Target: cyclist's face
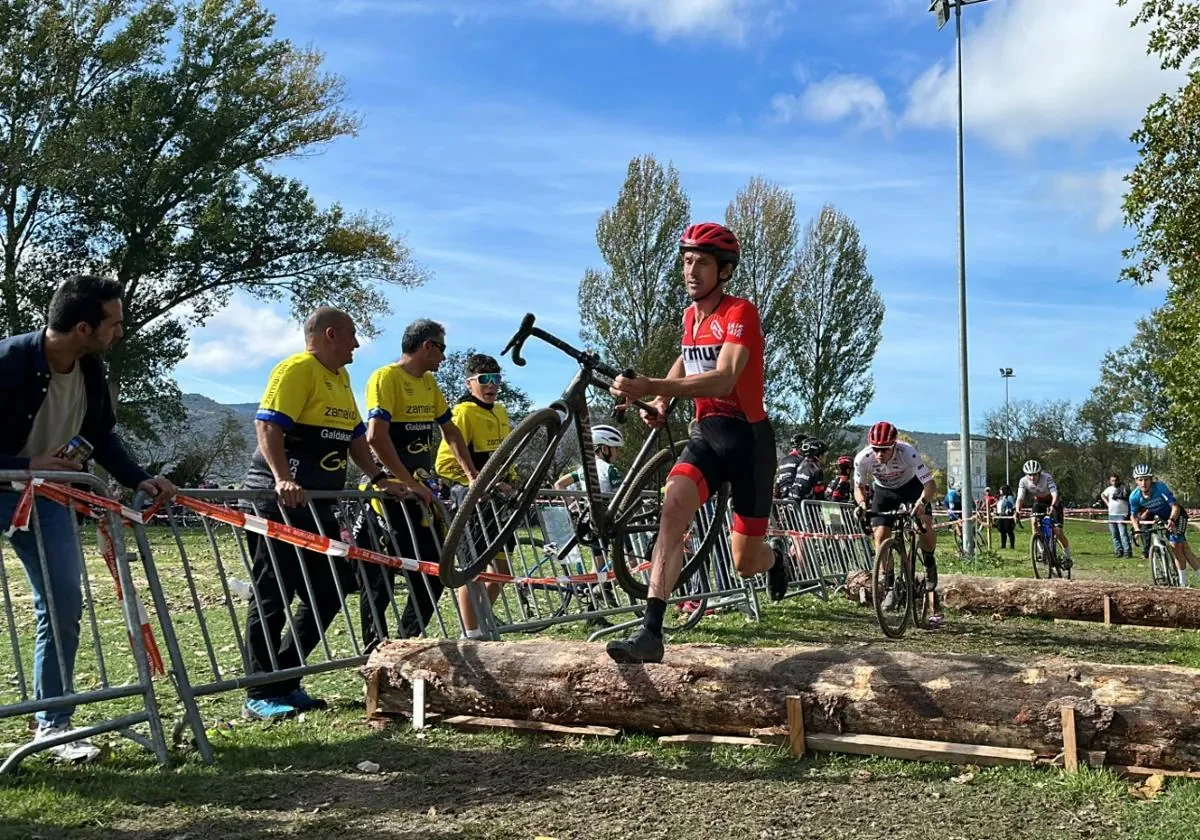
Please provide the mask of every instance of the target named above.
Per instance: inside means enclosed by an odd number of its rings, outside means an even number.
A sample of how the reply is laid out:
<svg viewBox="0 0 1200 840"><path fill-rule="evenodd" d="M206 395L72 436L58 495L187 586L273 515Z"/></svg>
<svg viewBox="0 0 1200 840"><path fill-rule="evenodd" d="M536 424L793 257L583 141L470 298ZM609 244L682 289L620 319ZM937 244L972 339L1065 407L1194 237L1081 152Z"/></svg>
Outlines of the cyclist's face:
<svg viewBox="0 0 1200 840"><path fill-rule="evenodd" d="M683 275L689 297L693 300L700 300L711 294L719 284L719 277L720 271L716 258L710 254L698 251L685 251L682 256Z"/></svg>
<svg viewBox="0 0 1200 840"><path fill-rule="evenodd" d="M500 383L491 376L482 377L488 379L486 383L481 381L481 376L473 376L467 378L467 384L469 392L477 399L488 404L494 403L497 400Z"/></svg>
<svg viewBox="0 0 1200 840"><path fill-rule="evenodd" d="M872 447L873 451L881 463L888 463L894 455L895 447L891 446L892 447Z"/></svg>
<svg viewBox="0 0 1200 840"><path fill-rule="evenodd" d="M1137 484L1142 490L1147 491L1153 486L1154 480L1154 476L1144 476L1136 479Z"/></svg>

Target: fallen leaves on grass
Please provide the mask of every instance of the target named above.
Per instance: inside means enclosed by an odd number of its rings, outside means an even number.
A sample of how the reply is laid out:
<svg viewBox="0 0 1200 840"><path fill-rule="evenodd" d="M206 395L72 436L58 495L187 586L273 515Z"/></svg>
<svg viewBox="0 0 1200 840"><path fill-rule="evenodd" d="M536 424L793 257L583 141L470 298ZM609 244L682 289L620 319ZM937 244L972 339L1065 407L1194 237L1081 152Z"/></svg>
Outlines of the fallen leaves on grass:
<svg viewBox="0 0 1200 840"><path fill-rule="evenodd" d="M1143 800L1153 800L1159 797L1163 793L1165 786L1165 776L1162 774L1153 774L1140 784L1131 785L1129 788L1129 794L1135 798Z"/></svg>

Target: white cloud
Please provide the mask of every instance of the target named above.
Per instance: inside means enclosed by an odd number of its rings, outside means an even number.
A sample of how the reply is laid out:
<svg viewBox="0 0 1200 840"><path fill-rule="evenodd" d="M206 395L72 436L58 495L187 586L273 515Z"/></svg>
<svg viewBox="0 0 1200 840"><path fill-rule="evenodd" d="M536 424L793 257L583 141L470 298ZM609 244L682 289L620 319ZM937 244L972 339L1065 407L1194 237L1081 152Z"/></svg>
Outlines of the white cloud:
<svg viewBox="0 0 1200 840"><path fill-rule="evenodd" d="M205 326L191 333L188 356L179 367L192 372L215 374L240 372L266 362L274 362L303 349L305 345L301 325L280 314L271 306L254 302L241 297L234 297L230 304L210 319Z"/></svg>
<svg viewBox="0 0 1200 840"><path fill-rule="evenodd" d="M713 35L736 42L743 41L753 22L765 23L771 16L771 4L765 0L544 0L551 6L565 12L613 17L632 27L650 29L659 39L692 34Z"/></svg>
<svg viewBox="0 0 1200 840"><path fill-rule="evenodd" d="M886 94L873 79L862 75L838 74L808 85L800 96L785 94L776 95L771 101L774 117L781 121L791 121L801 117L815 122L828 123L852 119L861 128L887 128L891 121Z"/></svg>
<svg viewBox="0 0 1200 840"><path fill-rule="evenodd" d="M1108 167L1100 171L1080 173L1060 173L1052 177L1049 186L1051 200L1073 213L1088 219L1097 232L1108 231L1122 221L1122 202L1126 187L1124 180L1126 171L1113 167Z"/></svg>
<svg viewBox="0 0 1200 840"><path fill-rule="evenodd" d="M1005 149L1020 152L1042 139L1073 140L1100 134L1126 137L1136 126L1149 102L1162 92L1177 87L1183 74L1162 72L1155 60L1146 55L1147 33L1144 27L1129 28L1135 5L1120 7L1110 0L1007 0L964 12L964 23L976 13L978 24L964 35L964 117L966 129ZM909 87L905 123L926 128L950 127L956 120L956 77L952 34L941 33L950 47L949 59L930 68Z"/></svg>

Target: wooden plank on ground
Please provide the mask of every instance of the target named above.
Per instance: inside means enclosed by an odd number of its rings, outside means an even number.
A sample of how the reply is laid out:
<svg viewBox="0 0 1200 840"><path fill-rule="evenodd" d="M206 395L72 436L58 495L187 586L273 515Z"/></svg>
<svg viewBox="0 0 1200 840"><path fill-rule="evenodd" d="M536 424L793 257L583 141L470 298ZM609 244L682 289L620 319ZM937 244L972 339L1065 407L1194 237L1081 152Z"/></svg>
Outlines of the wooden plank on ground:
<svg viewBox="0 0 1200 840"><path fill-rule="evenodd" d="M1165 776L1192 779L1200 779L1200 771L1168 770L1128 765L1105 765L1110 769L1118 774L1141 777L1159 774Z"/></svg>
<svg viewBox="0 0 1200 840"><path fill-rule="evenodd" d="M1038 755L1030 749L972 745L873 735L839 735L814 733L807 736L806 745L809 750L889 757L911 760L934 761L957 764L1000 765L1033 765Z"/></svg>
<svg viewBox="0 0 1200 840"><path fill-rule="evenodd" d="M620 736L620 730L601 726L575 726L555 724L533 721L460 715L446 718L441 723L463 731L473 732L494 731L498 730L539 734L558 737L575 736L613 738Z"/></svg>
<svg viewBox="0 0 1200 840"><path fill-rule="evenodd" d="M778 740L766 740L756 737L716 735L698 733L681 735L662 736L657 739L658 744L662 746L674 746L695 747L699 748L717 746L729 746L746 748L751 747L771 747L781 745Z"/></svg>

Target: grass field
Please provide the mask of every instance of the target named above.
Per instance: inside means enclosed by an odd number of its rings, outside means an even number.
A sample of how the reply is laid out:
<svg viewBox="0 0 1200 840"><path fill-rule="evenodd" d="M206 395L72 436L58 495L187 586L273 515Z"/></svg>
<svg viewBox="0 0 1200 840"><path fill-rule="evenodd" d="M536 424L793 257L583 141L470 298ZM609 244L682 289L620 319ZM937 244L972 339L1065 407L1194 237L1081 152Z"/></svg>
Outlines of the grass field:
<svg viewBox="0 0 1200 840"><path fill-rule="evenodd" d="M237 693L206 699L202 705L218 760L209 768L182 750L170 771L159 771L150 755L119 737L101 738L112 752L91 767L63 767L38 756L26 761L18 775L0 780L0 838L221 838L371 836L405 838L797 837L830 838L1193 838L1200 835L1200 784L1171 780L1161 798L1146 803L1128 795L1128 783L1107 772L1090 771L1071 778L1055 770L983 769L964 779L962 767L831 756L794 761L778 750L691 752L660 747L651 739L633 734L613 743L548 742L507 735L468 735L440 730L417 733L398 725L378 733L364 725L361 679L345 671L311 678L307 685L332 700L332 709L276 725L237 720ZM1200 634L948 615L945 629L889 641L880 634L871 612L837 598L824 602L808 597L764 605L763 621L751 624L740 614L715 615L678 640L743 645L831 644L886 650L990 653L1020 660L1049 655L1112 663L1170 663L1200 668ZM1147 582L1143 561L1114 559L1102 525L1070 525L1078 577ZM204 645L190 635L196 628L186 582L162 544L155 552L190 668L211 668ZM942 571L1030 577L1026 551L997 552L967 566L949 559L948 540L942 552ZM223 665L238 662L230 625L210 624ZM97 609L107 649L116 651L123 631L110 609ZM10 746L22 740L24 720L0 725L0 738ZM546 637L583 638L587 629L571 624L543 632ZM158 685L164 716L177 717L168 685ZM99 605L112 603L110 583L93 593ZM380 773L366 774L355 768L366 759L380 765ZM0 653L0 676L12 670L11 652ZM128 675L113 661L108 674L114 683ZM348 652L347 640L333 635L330 643ZM93 667L81 654L81 674ZM95 582L108 581L101 564ZM218 603L200 606L219 615ZM209 579L199 589L215 591Z"/></svg>

